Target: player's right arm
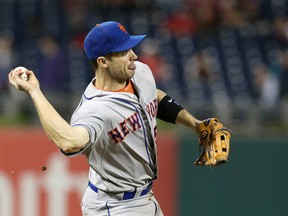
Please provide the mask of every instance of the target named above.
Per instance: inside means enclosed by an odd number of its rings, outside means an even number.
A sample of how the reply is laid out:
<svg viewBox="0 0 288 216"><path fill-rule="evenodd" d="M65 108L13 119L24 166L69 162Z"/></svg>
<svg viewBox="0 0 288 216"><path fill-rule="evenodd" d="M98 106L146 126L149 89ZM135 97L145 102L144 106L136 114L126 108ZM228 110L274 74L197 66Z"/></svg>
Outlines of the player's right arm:
<svg viewBox="0 0 288 216"><path fill-rule="evenodd" d="M163 120L172 123L178 124L194 129L201 123L201 121L197 119L185 109L180 106L175 100L169 97L168 103L166 102L165 104L165 102L161 104L159 103L163 100L167 100L168 99L164 97L168 95L167 94L161 90L157 89L158 112L158 113L157 117L161 116ZM172 115L174 117L171 119Z"/></svg>
<svg viewBox="0 0 288 216"><path fill-rule="evenodd" d="M39 82L32 71L27 71L28 81L25 81L20 78L20 74L12 70L9 74L9 82L13 85L18 89L27 92L31 97L33 101L43 128L49 139L55 143L63 152L67 153L71 153L76 152L82 149L89 141L89 134L86 128L80 127L71 127L59 114L49 102L43 94L40 88Z"/></svg>

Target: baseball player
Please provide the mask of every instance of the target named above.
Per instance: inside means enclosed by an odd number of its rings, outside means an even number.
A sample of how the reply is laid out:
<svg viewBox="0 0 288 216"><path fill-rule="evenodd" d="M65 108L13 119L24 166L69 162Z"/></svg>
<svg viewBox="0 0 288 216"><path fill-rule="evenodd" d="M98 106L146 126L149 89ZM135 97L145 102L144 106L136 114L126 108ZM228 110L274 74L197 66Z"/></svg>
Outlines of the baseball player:
<svg viewBox="0 0 288 216"><path fill-rule="evenodd" d="M84 42L84 49L95 70L95 77L87 87L83 94L79 104L72 116L70 125L61 117L41 92L39 83L32 70L26 71L28 80L23 80L19 71L12 70L9 74L9 82L17 88L26 92L31 96L43 127L47 135L61 150L67 156L85 155L90 166L88 186L82 200L82 215L96 216L106 215L113 216L159 216L163 215L160 207L152 192L153 181L157 179L157 157L156 134L157 129L156 118L169 122L183 125L195 129L202 121L196 119L184 109L172 98L162 91L157 89L152 73L147 65L137 61L137 56L132 49L144 39L145 35L130 36L122 24L112 21L97 24L87 35Z"/></svg>

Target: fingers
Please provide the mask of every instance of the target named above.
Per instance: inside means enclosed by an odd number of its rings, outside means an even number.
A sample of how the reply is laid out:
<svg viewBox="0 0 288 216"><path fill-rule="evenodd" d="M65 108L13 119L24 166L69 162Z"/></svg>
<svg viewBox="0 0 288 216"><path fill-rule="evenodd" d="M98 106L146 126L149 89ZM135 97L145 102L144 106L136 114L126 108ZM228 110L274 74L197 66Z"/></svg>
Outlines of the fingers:
<svg viewBox="0 0 288 216"><path fill-rule="evenodd" d="M33 72L29 70L25 71L26 74L28 78L27 80L22 78L21 77L22 73L23 75L23 71L19 70L11 70L9 74L8 75L9 82L18 89L21 90L23 90L27 89L29 83L26 81L29 80L33 76Z"/></svg>
<svg viewBox="0 0 288 216"><path fill-rule="evenodd" d="M14 85L18 90L19 88L15 81L15 73L14 75L13 71L12 69L8 75L8 77L10 84Z"/></svg>

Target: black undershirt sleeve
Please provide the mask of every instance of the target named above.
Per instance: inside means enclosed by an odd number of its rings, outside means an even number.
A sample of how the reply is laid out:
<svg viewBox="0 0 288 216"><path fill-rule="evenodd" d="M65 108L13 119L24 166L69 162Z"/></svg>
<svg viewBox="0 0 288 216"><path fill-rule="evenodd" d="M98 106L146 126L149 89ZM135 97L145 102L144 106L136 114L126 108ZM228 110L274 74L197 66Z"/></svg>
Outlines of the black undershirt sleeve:
<svg viewBox="0 0 288 216"><path fill-rule="evenodd" d="M176 123L176 118L179 112L183 109L184 109L180 104L168 95L167 95L163 97L163 99L159 102L158 107L158 109L157 118L170 123Z"/></svg>

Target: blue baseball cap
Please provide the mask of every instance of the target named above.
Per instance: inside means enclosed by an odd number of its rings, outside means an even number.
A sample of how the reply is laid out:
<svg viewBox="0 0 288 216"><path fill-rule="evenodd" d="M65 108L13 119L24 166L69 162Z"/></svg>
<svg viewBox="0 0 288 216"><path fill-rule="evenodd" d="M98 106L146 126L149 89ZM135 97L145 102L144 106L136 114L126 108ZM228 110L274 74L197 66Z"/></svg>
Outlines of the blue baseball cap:
<svg viewBox="0 0 288 216"><path fill-rule="evenodd" d="M90 61L111 52L117 52L127 50L132 48L139 44L145 37L147 35L140 35L130 36L123 25L117 22L113 21L107 21L96 25L87 35L84 41L84 49L87 56Z"/></svg>

